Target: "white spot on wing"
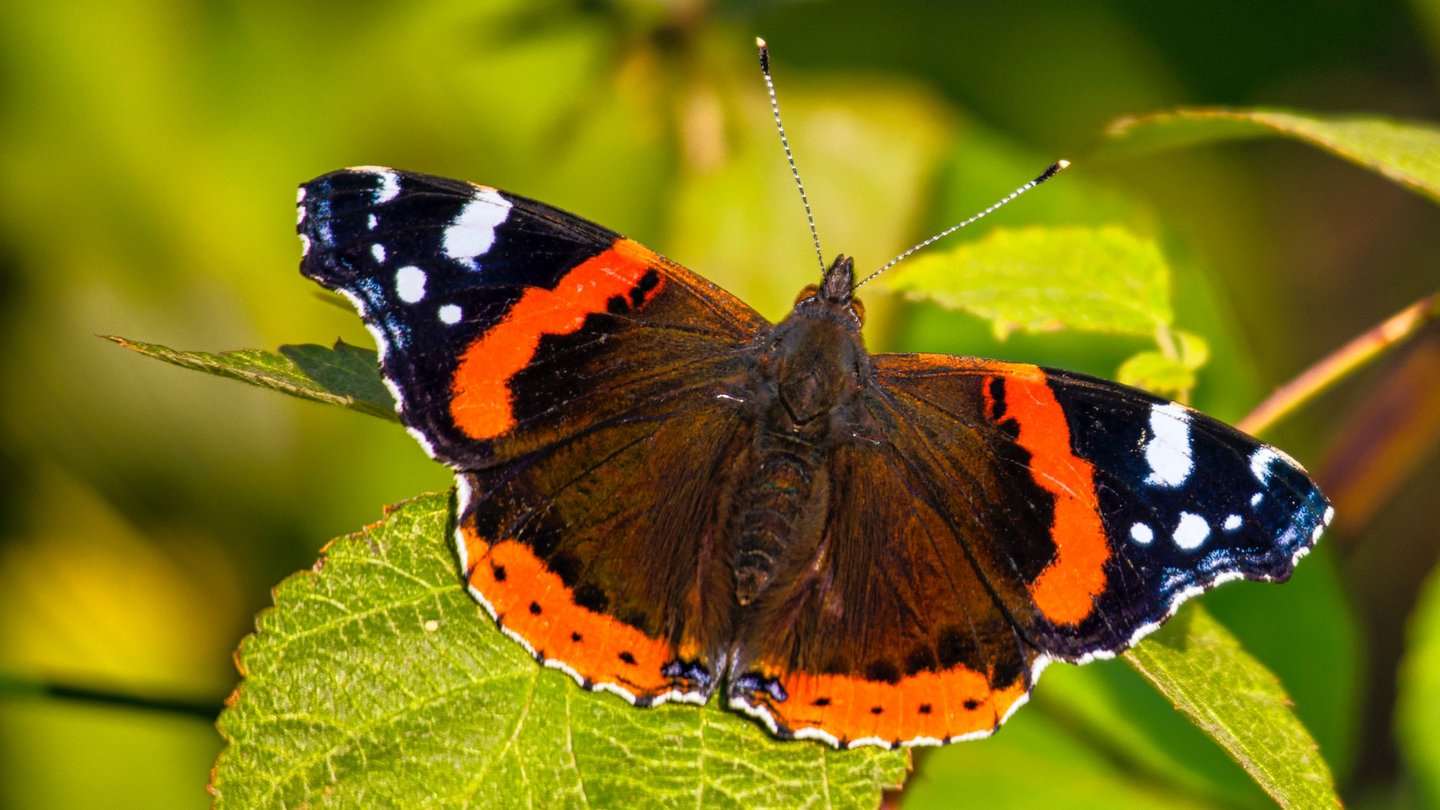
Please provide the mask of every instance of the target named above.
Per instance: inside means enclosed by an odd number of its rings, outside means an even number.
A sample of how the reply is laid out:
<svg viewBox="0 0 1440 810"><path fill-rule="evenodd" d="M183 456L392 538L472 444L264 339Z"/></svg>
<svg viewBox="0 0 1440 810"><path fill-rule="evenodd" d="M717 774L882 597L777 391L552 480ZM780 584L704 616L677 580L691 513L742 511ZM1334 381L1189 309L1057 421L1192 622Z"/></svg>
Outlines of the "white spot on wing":
<svg viewBox="0 0 1440 810"><path fill-rule="evenodd" d="M1151 438L1146 442L1144 450L1151 472L1146 479L1146 483L1170 488L1181 486L1187 479L1193 468L1190 431L1190 416L1185 407L1176 403L1152 406L1150 416Z"/></svg>
<svg viewBox="0 0 1440 810"><path fill-rule="evenodd" d="M1173 535L1173 539L1177 547L1187 551L1196 549L1203 545L1210 533L1210 527L1207 521L1199 515L1188 512L1182 512L1177 526Z"/></svg>
<svg viewBox="0 0 1440 810"><path fill-rule="evenodd" d="M382 184L376 192L374 199L374 204L380 204L388 202L398 196L400 192L400 184L398 174L392 170L385 170L378 173Z"/></svg>
<svg viewBox="0 0 1440 810"><path fill-rule="evenodd" d="M447 304L440 307L438 313L439 319L444 323L450 325L456 324L461 320L462 314L462 310L459 306L452 304Z"/></svg>
<svg viewBox="0 0 1440 810"><path fill-rule="evenodd" d="M379 264L384 264L386 257L386 251L383 245L379 243L376 243L371 245L371 253L375 260Z"/></svg>
<svg viewBox="0 0 1440 810"><path fill-rule="evenodd" d="M1130 529L1130 536L1133 542L1142 545L1148 545L1154 540L1154 533L1150 526L1137 522Z"/></svg>
<svg viewBox="0 0 1440 810"><path fill-rule="evenodd" d="M308 256L310 250L311 244L309 237L304 234L298 235L302 245L302 257Z"/></svg>
<svg viewBox="0 0 1440 810"><path fill-rule="evenodd" d="M1335 509L1331 506L1327 506L1326 510L1322 518L1324 525L1328 526L1333 521L1335 514Z"/></svg>
<svg viewBox="0 0 1440 810"><path fill-rule="evenodd" d="M1264 492L1255 492L1250 499L1250 503L1252 507L1258 507L1263 500L1264 496Z"/></svg>
<svg viewBox="0 0 1440 810"><path fill-rule="evenodd" d="M496 189L478 189L474 198L466 204L444 232L443 247L447 256L456 260L466 261L485 254L495 242L496 228L506 220L512 204L503 198Z"/></svg>
<svg viewBox="0 0 1440 810"><path fill-rule="evenodd" d="M1242 524L1242 519L1240 515L1236 514L1230 514L1225 519L1222 525L1223 529L1227 531L1233 531L1239 528Z"/></svg>
<svg viewBox="0 0 1440 810"><path fill-rule="evenodd" d="M413 304L423 300L425 293L425 286L427 279L425 272L419 268L412 265L408 265L397 270L395 278L397 296L404 302Z"/></svg>
<svg viewBox="0 0 1440 810"><path fill-rule="evenodd" d="M369 214L367 220L367 226L369 230L373 230L378 226L378 220L375 214Z"/></svg>
<svg viewBox="0 0 1440 810"><path fill-rule="evenodd" d="M305 200L306 196L306 188L302 186L298 187L296 199L297 205L301 203Z"/></svg>
<svg viewBox="0 0 1440 810"><path fill-rule="evenodd" d="M1252 455L1250 459L1250 469L1255 478L1263 484L1268 481L1270 465L1279 458L1279 454L1272 448L1267 446L1260 446Z"/></svg>

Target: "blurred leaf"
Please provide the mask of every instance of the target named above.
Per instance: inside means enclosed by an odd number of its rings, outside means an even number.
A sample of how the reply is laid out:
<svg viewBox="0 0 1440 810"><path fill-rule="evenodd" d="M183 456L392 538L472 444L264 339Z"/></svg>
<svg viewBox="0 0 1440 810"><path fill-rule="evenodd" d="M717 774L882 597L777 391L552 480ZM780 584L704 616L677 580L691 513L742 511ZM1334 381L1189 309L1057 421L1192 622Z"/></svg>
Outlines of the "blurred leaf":
<svg viewBox="0 0 1440 810"><path fill-rule="evenodd" d="M744 53L745 66L730 73L748 78L744 91L721 94L706 86L693 96L682 122L686 147L679 188L672 201L666 252L718 283L770 318L786 315L803 285L818 282L821 272L796 187L778 142L768 98L755 76L753 51ZM927 91L901 82L872 79L807 83L776 63L782 108L797 164L805 182L827 265L839 251L855 257L859 266L874 267L908 246L928 208L922 192L943 155L951 126L949 110Z"/></svg>
<svg viewBox="0 0 1440 810"><path fill-rule="evenodd" d="M216 763L213 782L218 807L483 805L488 806L779 806L874 807L882 790L903 780L909 754L865 749L841 752L817 744L776 741L754 722L711 705L636 709L613 695L583 691L565 674L539 666L519 645L504 636L465 591L446 541L451 498L433 493L400 505L379 524L333 543L314 571L292 576L275 590L275 607L263 613L237 656L244 680L218 724L228 745Z"/></svg>
<svg viewBox="0 0 1440 810"><path fill-rule="evenodd" d="M1233 635L1201 607L1192 605L1150 638L1125 654L1126 660L1176 704L1177 708L1220 744L1280 806L1288 807L1340 807L1329 768L1309 733L1294 714L1289 699L1280 683L1262 664L1245 652Z"/></svg>
<svg viewBox="0 0 1440 810"><path fill-rule="evenodd" d="M1169 269L1157 245L1116 226L1091 227L1037 227L993 230L983 238L944 252L935 251L917 256L894 271L886 280L891 288L907 293L911 298L932 300L944 306L965 310L989 321L998 338L1017 330L1034 332L1073 329L1116 334L1152 336L1169 325L1173 317L1169 299Z"/></svg>
<svg viewBox="0 0 1440 810"><path fill-rule="evenodd" d="M1208 344L1198 336L1181 330L1172 333L1176 347L1167 351L1144 351L1131 356L1117 370L1116 377L1119 381L1179 401L1188 402L1196 381L1196 373L1209 359Z"/></svg>
<svg viewBox="0 0 1440 810"><path fill-rule="evenodd" d="M1416 778L1424 801L1421 806L1440 806L1440 736L1435 732L1440 726L1440 703L1434 699L1440 687L1440 576L1432 573L1412 615L1408 637L1409 647L1400 669L1399 692L1395 713L1401 751L1410 766L1409 773Z"/></svg>
<svg viewBox="0 0 1440 810"><path fill-rule="evenodd" d="M338 341L333 348L310 344L283 346L278 354L260 350L244 350L218 353L178 351L164 346L105 335L105 338L139 353L176 365L278 391L304 399L347 407L360 412L392 420L397 420L393 402L379 375L375 352Z"/></svg>
<svg viewBox="0 0 1440 810"><path fill-rule="evenodd" d="M953 745L929 752L904 790L904 810L946 809L961 807L994 810L1042 808L1066 808L1070 810L1109 810L1113 808L1161 808L1165 810L1236 806L1209 796L1191 784L1167 780L1168 773L1157 774L1146 763L1102 749L1087 733L1077 733L1073 725L1034 708L1026 708L990 739L977 743Z"/></svg>
<svg viewBox="0 0 1440 810"><path fill-rule="evenodd" d="M1046 716L1064 727L1075 743L1093 749L1092 756L1103 756L1122 778L1168 785L1171 793L1208 798L1220 806L1245 807L1269 801L1261 789L1213 739L1174 708L1174 703L1148 682L1135 668L1121 661L1096 661L1086 666L1054 665L1046 670L1032 698L1033 707L1025 710Z"/></svg>
<svg viewBox="0 0 1440 810"><path fill-rule="evenodd" d="M1324 149L1350 161L1373 170L1413 190L1440 202L1440 129L1429 124L1372 117L1315 116L1279 110L1201 109L1182 109L1174 112L1118 119L1107 127L1115 148L1152 150L1173 148L1216 141L1277 135L1290 137Z"/></svg>

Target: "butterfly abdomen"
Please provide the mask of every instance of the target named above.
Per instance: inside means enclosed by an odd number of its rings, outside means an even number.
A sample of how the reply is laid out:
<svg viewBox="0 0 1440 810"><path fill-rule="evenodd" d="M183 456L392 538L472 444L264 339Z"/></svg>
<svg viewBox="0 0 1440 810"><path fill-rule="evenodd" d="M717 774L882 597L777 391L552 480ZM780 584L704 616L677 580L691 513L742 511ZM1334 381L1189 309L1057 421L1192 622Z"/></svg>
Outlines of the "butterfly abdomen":
<svg viewBox="0 0 1440 810"><path fill-rule="evenodd" d="M825 505L828 501L828 479L823 473L822 454L819 448L772 434L761 433L758 441L755 471L745 489L738 526L740 535L735 564L736 598L740 605L748 605L756 599L790 560L812 552L820 538Z"/></svg>

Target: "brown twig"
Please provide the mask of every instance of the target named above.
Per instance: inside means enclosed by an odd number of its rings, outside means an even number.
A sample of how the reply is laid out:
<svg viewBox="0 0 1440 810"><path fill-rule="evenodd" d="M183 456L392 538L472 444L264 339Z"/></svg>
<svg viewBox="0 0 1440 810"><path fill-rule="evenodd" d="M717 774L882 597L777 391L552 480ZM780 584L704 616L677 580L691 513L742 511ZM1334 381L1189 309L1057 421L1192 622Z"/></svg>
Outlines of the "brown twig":
<svg viewBox="0 0 1440 810"><path fill-rule="evenodd" d="M1412 336L1425 324L1440 315L1440 293L1432 293L1407 307L1354 339L1314 365L1276 391L1235 425L1249 434L1262 433L1300 406L1314 398L1388 350Z"/></svg>

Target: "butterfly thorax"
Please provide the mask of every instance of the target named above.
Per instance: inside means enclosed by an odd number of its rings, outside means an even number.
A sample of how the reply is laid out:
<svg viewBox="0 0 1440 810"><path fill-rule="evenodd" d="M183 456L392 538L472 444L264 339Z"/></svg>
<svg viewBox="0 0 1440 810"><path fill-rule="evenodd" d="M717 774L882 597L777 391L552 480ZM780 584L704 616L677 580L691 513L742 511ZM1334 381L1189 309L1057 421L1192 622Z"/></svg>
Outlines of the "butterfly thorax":
<svg viewBox="0 0 1440 810"><path fill-rule="evenodd" d="M829 269L821 286L803 291L791 315L767 333L757 367L756 395L757 421L752 472L740 501L740 539L735 568L737 601L744 606L757 599L780 571L808 569L821 550L822 531L830 500L830 484L825 464L836 443L852 439L860 395L870 378L869 357L862 342L860 309L849 293L854 269L849 258L841 255Z"/></svg>

